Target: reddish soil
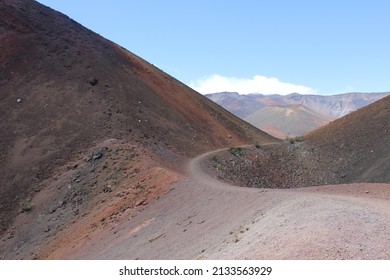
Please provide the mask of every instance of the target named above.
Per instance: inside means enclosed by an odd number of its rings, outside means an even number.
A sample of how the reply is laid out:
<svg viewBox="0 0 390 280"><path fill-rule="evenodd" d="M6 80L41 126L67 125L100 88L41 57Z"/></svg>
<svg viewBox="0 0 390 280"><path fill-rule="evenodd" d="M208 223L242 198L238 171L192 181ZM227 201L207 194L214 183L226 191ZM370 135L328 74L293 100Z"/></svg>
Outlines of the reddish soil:
<svg viewBox="0 0 390 280"><path fill-rule="evenodd" d="M63 15L30 0L5 0L0 3L0 167L0 259L168 259L236 258L307 259L388 259L390 250L388 162L389 118L389 98L350 118L334 122L330 126L307 136L303 143L264 146L278 140L249 125L135 55L90 31ZM269 183L266 189L237 187L210 177L210 173L227 179L226 174L238 174L234 168L229 172L220 173L227 165L215 166L215 154L198 155L215 149L250 144L255 152L233 157L238 166L246 167L245 157L261 152L265 161L273 164L281 172L262 173ZM337 183L355 183L347 185L286 189L268 189L273 186L293 187L289 178L300 178L290 165L286 151L294 151L294 159L300 159L297 169L303 171L302 166L309 166L315 175L303 176L306 185L319 178L341 178ZM231 180L240 184L257 173L248 169L242 181ZM343 171L335 177L335 168Z"/></svg>
<svg viewBox="0 0 390 280"><path fill-rule="evenodd" d="M137 56L83 27L65 16L31 0L5 0L0 3L0 159L0 233L13 242L13 248L18 248L29 242L36 242L36 235L53 235L53 227L61 231L71 222L86 214L96 201L98 193L109 184L120 189L128 184L123 178L123 173L130 173L137 169L146 176L154 176L159 168L173 174L184 174L183 163L190 157L215 148L248 143L273 141L272 137L247 124ZM52 205L61 202L70 203L65 190L70 182L77 187L75 192L80 208L59 205L67 211L63 220L45 232L39 227L31 233L21 236L14 219L25 216L25 229L30 226L32 216L46 216ZM102 146L107 154L107 163L95 162L103 169L96 179L91 174L92 163L83 161ZM139 155L129 164L125 162L128 152ZM112 148L124 153L115 161ZM114 147L106 142L113 138ZM1 247L0 254L8 251ZM148 185L146 193L153 187ZM24 208L27 213L21 213Z"/></svg>
<svg viewBox="0 0 390 280"><path fill-rule="evenodd" d="M130 215L105 229L105 225L98 223L94 232L77 235L79 239L70 246L49 247L51 251L43 250L44 254L38 256L53 259L389 259L390 245L390 184L366 184L337 185L290 189L286 190L274 189L242 188L224 183L204 173L204 168L215 153L209 153L191 160L188 165L189 175L172 184L168 192L141 209L136 215ZM92 230L87 226L87 232Z"/></svg>

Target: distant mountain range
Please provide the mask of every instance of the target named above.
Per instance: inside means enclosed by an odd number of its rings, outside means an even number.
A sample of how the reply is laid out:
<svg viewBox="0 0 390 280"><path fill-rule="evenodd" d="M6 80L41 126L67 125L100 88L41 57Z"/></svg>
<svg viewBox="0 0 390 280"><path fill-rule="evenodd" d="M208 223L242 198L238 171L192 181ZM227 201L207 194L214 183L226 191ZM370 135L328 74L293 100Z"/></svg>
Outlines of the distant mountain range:
<svg viewBox="0 0 390 280"><path fill-rule="evenodd" d="M63 15L33 0L0 0L0 260L17 259L233 259L323 258L390 259L388 238L390 163L390 96L352 113L306 135L303 142L281 141L247 123L141 58ZM215 95L225 104L256 120L263 114L267 121L290 122L286 129L304 127L304 123L324 121L319 115L335 118L381 97L374 94L347 96L341 100L323 101L322 97L293 95L287 96L241 95L228 93ZM246 186L267 188L266 192L246 189L234 186ZM270 188L295 188L305 186L309 188L284 191ZM323 186L326 184L352 184L348 186ZM361 182L377 183L381 185L355 184Z"/></svg>
<svg viewBox="0 0 390 280"><path fill-rule="evenodd" d="M272 95L255 94L241 95L236 92L222 92L218 93L206 94L207 97L237 116L245 120L253 125L278 138L283 138L293 136L302 135L321 126L326 124L331 121L346 115L353 111L368 105L384 97L390 95L390 92L376 93L349 93L325 96L319 95L302 95L297 93L293 93L285 96L276 94Z"/></svg>

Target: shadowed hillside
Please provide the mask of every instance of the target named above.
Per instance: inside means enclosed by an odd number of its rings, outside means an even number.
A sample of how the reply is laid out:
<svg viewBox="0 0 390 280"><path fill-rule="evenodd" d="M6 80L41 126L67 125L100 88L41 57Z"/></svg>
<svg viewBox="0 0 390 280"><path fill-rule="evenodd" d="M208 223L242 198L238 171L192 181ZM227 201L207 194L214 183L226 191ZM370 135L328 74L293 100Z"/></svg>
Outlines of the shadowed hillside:
<svg viewBox="0 0 390 280"><path fill-rule="evenodd" d="M305 138L305 149L311 153L311 157L317 162L319 174L323 173L325 177L333 177L336 182L390 182L390 108L390 97L386 97L370 105L352 113L308 134Z"/></svg>
<svg viewBox="0 0 390 280"><path fill-rule="evenodd" d="M93 174L95 168L92 163L110 155L110 159L101 165L103 172L109 171L120 158L130 166L116 166L115 176L122 176L129 167L138 175L150 169L137 168L138 163L148 161L179 172L183 171L182 164L189 157L214 148L246 143L274 141L272 137L247 124L173 78L137 56L87 29L65 16L31 0L6 0L0 2L0 161L0 196L1 222L0 233L5 231L19 211L30 211L30 203L35 194L58 188L58 195L69 186L69 190L78 185L76 195L81 202L87 196L107 190L106 181L102 181ZM115 148L102 145L111 139L119 141ZM62 176L73 169L76 177L65 180ZM61 200L61 209L66 207L71 199L67 196ZM90 163L89 171L82 171L79 162ZM113 174L107 174L105 180L113 180ZM125 182L117 179L118 189ZM58 197L49 203L59 204ZM68 183L57 186L62 179ZM121 150L130 154L121 156ZM79 209L74 209L76 217Z"/></svg>
<svg viewBox="0 0 390 280"><path fill-rule="evenodd" d="M295 93L284 96L276 94L271 95L253 94L241 95L237 93L227 92L206 94L207 97L239 117L244 119L253 125L279 138L284 139L286 135L301 135L320 127L330 121L343 116L389 95L389 92L367 93L350 93L324 96L320 95L303 95ZM297 113L290 116L289 118L287 114L291 109ZM285 110L281 108L290 108ZM296 110L297 108L301 108L301 110Z"/></svg>
<svg viewBox="0 0 390 280"><path fill-rule="evenodd" d="M215 158L210 163L220 176L243 186L266 188L289 188L333 184L343 184L363 182L372 183L390 183L390 121L390 97L386 97L376 102L356 111L308 134L302 139L293 139L288 143L242 149L239 154L226 152Z"/></svg>

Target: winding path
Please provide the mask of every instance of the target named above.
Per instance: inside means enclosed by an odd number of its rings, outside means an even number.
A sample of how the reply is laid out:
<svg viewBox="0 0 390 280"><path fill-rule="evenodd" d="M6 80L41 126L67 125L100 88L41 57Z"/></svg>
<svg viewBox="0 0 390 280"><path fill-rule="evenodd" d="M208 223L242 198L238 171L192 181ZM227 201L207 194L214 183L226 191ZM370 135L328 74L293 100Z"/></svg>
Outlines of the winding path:
<svg viewBox="0 0 390 280"><path fill-rule="evenodd" d="M71 258L136 259L311 259L390 259L390 184L361 184L315 187L285 190L255 189L236 187L217 180L204 172L202 163L218 151L214 151L197 157L188 163L189 175L175 184L169 192L149 205L135 217L118 226L115 233L106 236L99 241L99 246L86 245L85 249L75 254Z"/></svg>

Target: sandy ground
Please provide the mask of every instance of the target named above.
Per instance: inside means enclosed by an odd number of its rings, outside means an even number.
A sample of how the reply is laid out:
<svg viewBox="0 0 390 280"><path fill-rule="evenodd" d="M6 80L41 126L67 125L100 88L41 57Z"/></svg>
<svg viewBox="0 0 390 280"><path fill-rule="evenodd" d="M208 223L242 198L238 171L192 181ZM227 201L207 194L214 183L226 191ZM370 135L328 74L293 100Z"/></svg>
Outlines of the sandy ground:
<svg viewBox="0 0 390 280"><path fill-rule="evenodd" d="M196 158L189 163L189 176L175 184L168 193L151 204L136 216L121 224L113 231L97 240L88 241L80 248L69 255L53 255L48 258L105 259L390 259L390 184L362 184L329 186L284 190L257 189L236 187L219 181L203 172L202 165L205 158L212 156L212 152Z"/></svg>

